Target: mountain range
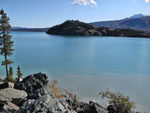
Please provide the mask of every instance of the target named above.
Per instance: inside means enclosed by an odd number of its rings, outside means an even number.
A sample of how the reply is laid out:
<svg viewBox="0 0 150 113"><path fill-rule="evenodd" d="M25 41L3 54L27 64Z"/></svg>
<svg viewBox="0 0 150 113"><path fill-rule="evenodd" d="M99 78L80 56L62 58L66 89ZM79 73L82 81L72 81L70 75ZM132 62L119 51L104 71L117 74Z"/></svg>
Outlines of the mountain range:
<svg viewBox="0 0 150 113"><path fill-rule="evenodd" d="M132 16L128 18L125 18L120 20L108 21L102 21L89 23L92 25L99 27L107 27L112 28L127 29L132 29L137 30L150 31L150 16L148 15L139 14Z"/></svg>
<svg viewBox="0 0 150 113"><path fill-rule="evenodd" d="M107 21L102 21L89 23L89 24L99 27L117 28L120 29L130 29L139 30L146 31L150 31L150 15L136 14L138 15L134 15L130 17L119 20ZM33 28L17 27L13 27L12 26L11 31L17 31L32 32L47 32L49 28Z"/></svg>

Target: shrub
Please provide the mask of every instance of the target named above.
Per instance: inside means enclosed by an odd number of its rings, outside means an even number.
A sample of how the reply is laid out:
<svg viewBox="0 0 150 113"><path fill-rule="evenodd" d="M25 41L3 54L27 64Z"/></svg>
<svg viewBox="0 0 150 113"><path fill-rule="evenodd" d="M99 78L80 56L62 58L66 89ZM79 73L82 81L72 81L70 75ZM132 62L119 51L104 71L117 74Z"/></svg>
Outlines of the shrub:
<svg viewBox="0 0 150 113"><path fill-rule="evenodd" d="M102 98L107 98L109 102L109 104L114 106L116 110L116 112L114 113L131 113L132 109L135 108L135 103L131 101L130 100L129 96L125 96L119 92L117 93L116 94L111 92L112 91L106 90L105 92L101 92L98 94L100 94Z"/></svg>
<svg viewBox="0 0 150 113"><path fill-rule="evenodd" d="M77 97L78 96L74 95L73 100L73 102L77 104L79 102Z"/></svg>
<svg viewBox="0 0 150 113"><path fill-rule="evenodd" d="M56 97L65 97L61 94L61 90L57 87L57 80L53 80L50 84L51 84L51 88L52 94Z"/></svg>
<svg viewBox="0 0 150 113"><path fill-rule="evenodd" d="M16 81L12 76L8 76L2 81L6 82L10 82L15 83Z"/></svg>
<svg viewBox="0 0 150 113"><path fill-rule="evenodd" d="M22 77L23 74L22 74L20 66L18 66L17 69L17 74L18 78Z"/></svg>
<svg viewBox="0 0 150 113"><path fill-rule="evenodd" d="M14 68L10 67L9 72L9 77L10 75L13 79L13 69Z"/></svg>
<svg viewBox="0 0 150 113"><path fill-rule="evenodd" d="M64 89L65 96L66 94L68 98L69 97L70 100L74 103L78 104L79 102L79 97L71 90Z"/></svg>

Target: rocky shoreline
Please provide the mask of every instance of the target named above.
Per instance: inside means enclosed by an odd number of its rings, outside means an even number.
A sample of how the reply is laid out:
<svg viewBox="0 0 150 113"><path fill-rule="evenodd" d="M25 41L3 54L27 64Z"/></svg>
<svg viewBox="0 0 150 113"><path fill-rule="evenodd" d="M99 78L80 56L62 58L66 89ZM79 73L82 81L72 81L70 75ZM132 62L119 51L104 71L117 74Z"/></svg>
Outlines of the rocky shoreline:
<svg viewBox="0 0 150 113"><path fill-rule="evenodd" d="M117 113L113 111L116 110L112 107L114 106L109 106L106 108L99 104L99 103L91 101L87 102L82 102L75 100L77 98L72 96L76 96L68 93L61 93L60 94L59 89L55 88L57 94L55 93L53 84L50 83L46 74L38 73L39 74L30 75L25 78L21 81L16 82L15 84L9 83L0 83L0 113Z"/></svg>

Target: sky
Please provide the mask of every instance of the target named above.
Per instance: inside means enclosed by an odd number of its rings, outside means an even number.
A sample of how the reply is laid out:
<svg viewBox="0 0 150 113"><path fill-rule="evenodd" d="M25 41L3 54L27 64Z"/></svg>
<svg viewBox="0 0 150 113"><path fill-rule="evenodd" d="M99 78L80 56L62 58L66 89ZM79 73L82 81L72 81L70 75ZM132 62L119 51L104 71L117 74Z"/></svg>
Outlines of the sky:
<svg viewBox="0 0 150 113"><path fill-rule="evenodd" d="M102 21L113 20L123 19L124 18L129 17L136 14L141 14L150 15L150 1L148 0L0 0L0 9L4 9L4 10L10 18L10 24L13 26L35 27L50 27L63 22L67 20L78 20L89 23L90 22Z"/></svg>

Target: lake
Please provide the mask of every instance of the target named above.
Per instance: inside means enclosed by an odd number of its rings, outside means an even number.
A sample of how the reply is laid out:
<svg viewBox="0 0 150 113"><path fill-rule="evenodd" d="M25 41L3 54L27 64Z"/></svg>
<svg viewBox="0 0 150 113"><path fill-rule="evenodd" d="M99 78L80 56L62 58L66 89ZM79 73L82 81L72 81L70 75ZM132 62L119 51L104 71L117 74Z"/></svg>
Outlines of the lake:
<svg viewBox="0 0 150 113"><path fill-rule="evenodd" d="M15 32L11 33L15 44L15 49L14 54L11 58L14 62L13 66L15 75L17 66L20 65L25 76L35 73L42 72L48 75L50 80L55 79L59 81L59 86L63 88L70 89L78 95L82 100L94 99L101 102L101 98L97 95L101 91L103 91L107 88L115 92L120 91L124 94L130 96L132 100L136 102L137 106L137 110L146 111L146 112L150 111L150 96L149 98L150 91L149 86L150 88L150 39L141 38L103 37L92 37L56 36L48 35L44 33L28 32ZM4 77L5 73L4 67L0 66L0 75ZM4 57L0 57L2 59Z"/></svg>

